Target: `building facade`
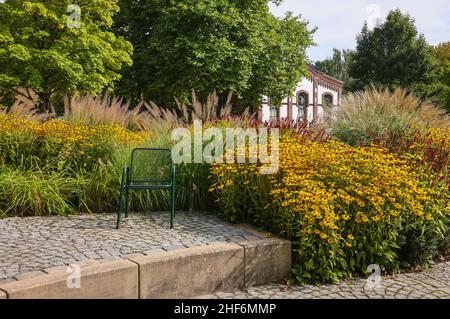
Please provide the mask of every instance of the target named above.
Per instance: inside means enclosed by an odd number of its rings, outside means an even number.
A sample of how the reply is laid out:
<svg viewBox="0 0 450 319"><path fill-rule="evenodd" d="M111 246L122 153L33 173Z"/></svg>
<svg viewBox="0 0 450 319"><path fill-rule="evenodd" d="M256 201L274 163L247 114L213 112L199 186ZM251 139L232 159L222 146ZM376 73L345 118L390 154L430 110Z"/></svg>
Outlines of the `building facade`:
<svg viewBox="0 0 450 319"><path fill-rule="evenodd" d="M319 121L323 115L324 110L324 106L336 106L340 105L344 82L319 71L309 64L307 67L308 75L299 82L293 95L282 100L281 105L272 105L267 97L263 97L262 106L259 115L260 121L267 121L288 120L314 122Z"/></svg>

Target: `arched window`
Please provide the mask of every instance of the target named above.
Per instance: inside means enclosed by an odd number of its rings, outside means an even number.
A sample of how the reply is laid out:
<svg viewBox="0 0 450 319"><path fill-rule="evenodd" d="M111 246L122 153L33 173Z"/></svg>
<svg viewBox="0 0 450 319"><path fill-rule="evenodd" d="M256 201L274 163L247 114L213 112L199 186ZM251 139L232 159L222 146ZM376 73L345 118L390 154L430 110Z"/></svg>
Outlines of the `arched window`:
<svg viewBox="0 0 450 319"><path fill-rule="evenodd" d="M333 95L329 93L324 93L322 97L322 103L324 107L329 106L333 106Z"/></svg>
<svg viewBox="0 0 450 319"><path fill-rule="evenodd" d="M308 95L309 94L305 92L301 92L297 94L297 107L298 111L297 116L297 121L306 121L307 119L307 109L309 101Z"/></svg>

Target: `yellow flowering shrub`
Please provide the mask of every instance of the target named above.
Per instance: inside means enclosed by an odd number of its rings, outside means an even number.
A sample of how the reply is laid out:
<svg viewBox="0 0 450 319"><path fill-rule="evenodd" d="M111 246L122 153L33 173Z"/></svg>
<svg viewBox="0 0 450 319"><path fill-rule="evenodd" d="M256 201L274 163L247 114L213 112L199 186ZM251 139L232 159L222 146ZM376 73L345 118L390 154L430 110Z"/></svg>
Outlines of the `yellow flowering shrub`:
<svg viewBox="0 0 450 319"><path fill-rule="evenodd" d="M379 264L386 270L393 270L400 263L401 237L411 230L419 230L432 238L442 238L445 231L443 222L450 213L448 192L426 186L416 171L406 161L380 147L364 147L354 148L335 141L302 143L297 137L285 135L280 142L280 171L274 175L260 175L258 164L215 164L211 170L214 183L210 190L216 193L220 205L228 219L253 223L292 240L295 260L294 272L298 281L336 281L349 276L355 271L365 272L369 264Z"/></svg>
<svg viewBox="0 0 450 319"><path fill-rule="evenodd" d="M0 184L0 217L32 215L68 214L80 210L100 212L115 209L122 168L128 158L130 149L147 139L147 133L143 132L134 133L119 125L88 125L68 123L62 120L54 120L39 122L7 115L0 115L0 174L2 182ZM127 159L121 159L122 152Z"/></svg>
<svg viewBox="0 0 450 319"><path fill-rule="evenodd" d="M122 144L142 142L146 136L144 132L134 133L119 125L88 125L67 123L62 120L53 120L42 123L6 115L0 115L0 163L18 165L38 165L42 167L49 165L62 169L77 167L87 169L97 164L99 159L107 158L112 147Z"/></svg>

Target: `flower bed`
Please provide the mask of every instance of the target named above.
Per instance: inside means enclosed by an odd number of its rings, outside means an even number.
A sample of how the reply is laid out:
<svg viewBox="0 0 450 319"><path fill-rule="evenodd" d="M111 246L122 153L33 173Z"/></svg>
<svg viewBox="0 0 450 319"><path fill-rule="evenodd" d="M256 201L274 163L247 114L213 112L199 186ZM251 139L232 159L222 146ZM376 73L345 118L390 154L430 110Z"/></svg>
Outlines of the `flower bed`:
<svg viewBox="0 0 450 319"><path fill-rule="evenodd" d="M448 191L440 184L431 186L423 181L419 173L405 160L379 147L365 147L353 148L337 141L317 142L306 142L295 136L285 136L280 143L280 169L277 175L260 175L258 166L237 164L215 165L211 171L215 183L211 189L217 195L219 204L223 208L225 217L232 221L244 221L259 225L292 240L294 245L295 273L297 281L336 281L349 276L354 272L365 272L368 265L379 264L385 270L396 270L402 262L412 264L429 262L438 253L437 248L444 239L447 230L445 226L450 212ZM410 240L407 245L413 245L414 254L402 254L405 245L404 238L420 232L426 243L418 242L416 248ZM415 260L409 260L407 256L412 256ZM428 248L423 250L422 243Z"/></svg>
<svg viewBox="0 0 450 319"><path fill-rule="evenodd" d="M97 164L99 159L106 159L110 157L112 147L129 143L139 143L145 139L146 134L132 132L119 125L88 125L67 123L61 120L53 120L42 123L0 114L0 147L2 151L0 155L0 164L33 166L37 165L41 167L52 166L48 168L53 171L59 169L72 169L76 167L92 170Z"/></svg>
<svg viewBox="0 0 450 319"><path fill-rule="evenodd" d="M141 143L146 139L146 133L136 133L128 130L119 125L88 125L67 123L61 120L50 120L42 123L0 114L0 216L48 215L55 214L64 215L80 210L88 210L99 207L97 200L104 200L103 207L111 208L116 202L116 190L119 184L120 169L114 169L114 163L123 164L117 162L118 152L124 148ZM105 174L104 166L108 166L109 171Z"/></svg>

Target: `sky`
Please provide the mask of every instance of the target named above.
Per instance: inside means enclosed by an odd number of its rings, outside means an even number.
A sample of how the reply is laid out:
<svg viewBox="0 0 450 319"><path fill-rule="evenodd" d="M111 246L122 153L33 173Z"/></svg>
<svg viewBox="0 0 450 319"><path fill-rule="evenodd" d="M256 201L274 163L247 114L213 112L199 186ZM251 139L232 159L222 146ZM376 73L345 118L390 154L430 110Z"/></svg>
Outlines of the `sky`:
<svg viewBox="0 0 450 319"><path fill-rule="evenodd" d="M424 34L428 42L434 45L443 42L450 41L450 0L324 0L284 0L283 4L278 7L271 2L270 6L272 13L279 17L284 16L285 12L290 11L297 15L301 14L302 18L310 22L310 27L319 27L314 36L314 42L318 46L308 49L308 57L313 61L322 60L332 55L333 48L344 49L354 49L356 45L355 37L361 31L364 21L368 21L369 27L373 26L378 19L385 19L389 11L398 8L405 13L409 13L415 20L419 33Z"/></svg>

